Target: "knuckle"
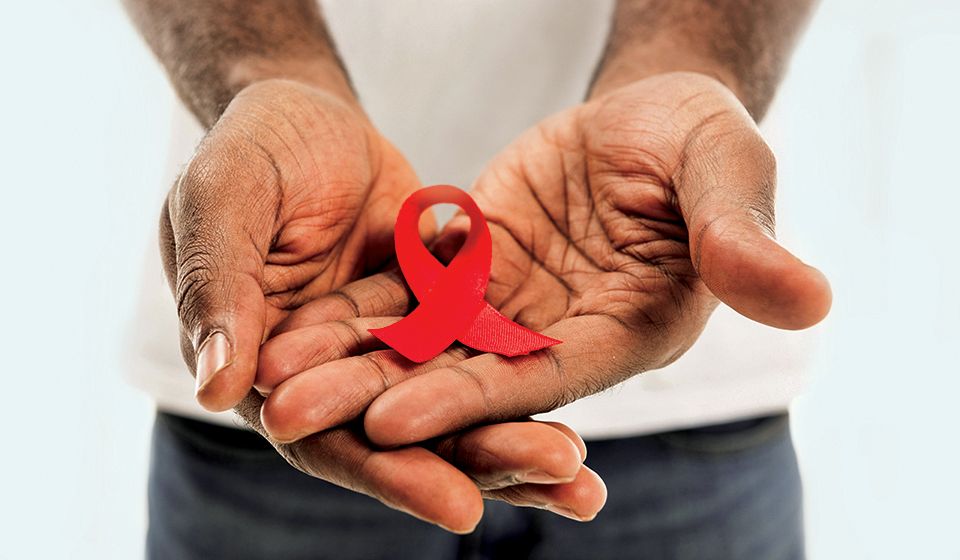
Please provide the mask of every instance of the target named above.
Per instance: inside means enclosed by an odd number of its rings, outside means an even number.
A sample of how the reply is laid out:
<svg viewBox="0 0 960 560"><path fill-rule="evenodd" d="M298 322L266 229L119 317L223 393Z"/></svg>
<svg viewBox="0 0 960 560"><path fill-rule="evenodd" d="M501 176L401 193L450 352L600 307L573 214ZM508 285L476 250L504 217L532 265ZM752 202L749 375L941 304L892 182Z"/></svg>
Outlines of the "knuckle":
<svg viewBox="0 0 960 560"><path fill-rule="evenodd" d="M339 460L331 456L329 452L335 450L335 445L331 446L328 441L329 437L325 434L316 434L293 442L273 442L274 446L287 463L299 471L312 477L337 483L336 477L331 471L331 460L335 465Z"/></svg>
<svg viewBox="0 0 960 560"><path fill-rule="evenodd" d="M778 170L778 161L775 153L767 143L761 139L759 139L758 157L764 170L769 174L775 176Z"/></svg>
<svg viewBox="0 0 960 560"><path fill-rule="evenodd" d="M747 141L747 156L755 163L754 175L751 179L752 188L741 202L744 208L753 219L771 235L775 232L775 200L777 169L777 160L774 152L758 133L754 133Z"/></svg>
<svg viewBox="0 0 960 560"><path fill-rule="evenodd" d="M192 243L185 246L178 247L177 264L177 278L175 290L175 296L178 315L183 323L187 325L192 325L203 319L204 312L208 306L216 275L216 260L211 252L205 247L197 243Z"/></svg>
<svg viewBox="0 0 960 560"><path fill-rule="evenodd" d="M365 386L368 394L368 399L371 401L381 394L387 391L393 384L388 372L384 359L385 354L382 352L375 352L373 353L360 355L358 359L362 361L369 372L371 373L370 380Z"/></svg>
<svg viewBox="0 0 960 560"><path fill-rule="evenodd" d="M195 154L187 164L175 185L171 197L176 213L176 222L188 229L207 222L222 223L227 208L242 209L253 215L269 214L268 209L279 204L279 186L282 181L282 168L273 151L254 140L244 138L234 131L214 130L202 141Z"/></svg>
<svg viewBox="0 0 960 560"><path fill-rule="evenodd" d="M164 200L162 205L159 220L159 246L162 264L168 285L173 289L176 285L176 244L170 214L170 206L169 197Z"/></svg>
<svg viewBox="0 0 960 560"><path fill-rule="evenodd" d="M404 312L407 304L406 290L398 271L392 270L371 277L370 287L361 294L365 300L369 302L364 310L364 315L385 315Z"/></svg>
<svg viewBox="0 0 960 560"><path fill-rule="evenodd" d="M323 344L317 344L317 351L310 363L321 364L334 360L349 357L353 351L362 344L362 335L356 326L347 321L333 321L328 329L321 334Z"/></svg>
<svg viewBox="0 0 960 560"><path fill-rule="evenodd" d="M484 414L492 414L496 409L491 398L491 392L490 388L482 375L472 368L462 364L453 364L455 365L449 366L450 370L462 377L470 385L474 388L476 393L481 398Z"/></svg>
<svg viewBox="0 0 960 560"><path fill-rule="evenodd" d="M309 467L309 462L305 460L305 451L304 446L300 441L288 444L275 444L274 446L277 451L286 461L290 465L302 473L312 476L316 476Z"/></svg>
<svg viewBox="0 0 960 560"><path fill-rule="evenodd" d="M760 192L754 201L746 203L746 211L753 219L753 221L762 227L764 231L772 237L775 236L776 223L773 196Z"/></svg>
<svg viewBox="0 0 960 560"><path fill-rule="evenodd" d="M547 410L554 410L572 402L583 396L581 390L570 383L562 358L553 348L545 348L542 353L543 366L548 372L550 382L555 388L550 397L547 403Z"/></svg>
<svg viewBox="0 0 960 560"><path fill-rule="evenodd" d="M335 301L343 311L342 315L346 318L357 318L362 316L362 312L360 306L355 297L349 293L349 290L341 288L330 292L328 297Z"/></svg>
<svg viewBox="0 0 960 560"><path fill-rule="evenodd" d="M212 196L212 191L217 190L221 182L218 177L218 169L223 168L224 158L210 153L212 150L201 144L197 154L188 162L174 188L172 195L173 200L178 211L178 221L205 214L216 207L214 203L217 197Z"/></svg>

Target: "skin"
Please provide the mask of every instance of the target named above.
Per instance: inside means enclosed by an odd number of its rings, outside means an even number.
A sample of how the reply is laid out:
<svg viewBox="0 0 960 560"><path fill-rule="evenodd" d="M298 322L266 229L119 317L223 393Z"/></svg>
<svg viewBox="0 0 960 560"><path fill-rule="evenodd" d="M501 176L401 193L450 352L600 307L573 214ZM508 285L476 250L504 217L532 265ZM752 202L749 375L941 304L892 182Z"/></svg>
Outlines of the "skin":
<svg viewBox="0 0 960 560"><path fill-rule="evenodd" d="M197 379L197 400L210 411L232 409L269 440L291 465L313 476L373 496L388 505L456 532L470 532L482 515L482 497L502 499L515 504L547 508L575 518L590 518L601 506L606 493L600 478L581 465L586 452L582 440L565 425L531 422L523 417L407 448L387 451L372 447L359 425L339 427L289 443L270 437L260 424L261 395L252 390L261 344L304 304L326 296L340 303L327 318L343 321L370 311L366 301L356 301L344 285L382 267L391 256L393 220L402 200L421 185L406 160L371 124L353 94L313 2L190 2L174 0L129 0L127 8L170 75L179 94L209 131L164 204L160 226L164 267L179 309L182 353ZM427 219L422 232L427 239L433 235L433 224Z"/></svg>
<svg viewBox="0 0 960 560"><path fill-rule="evenodd" d="M339 326L299 319L300 328L273 338L263 349L260 369L264 384L276 386L262 409L263 424L275 438L292 439L363 416L366 434L373 442L386 447L421 441L471 425L548 411L621 382L633 374L669 365L695 341L719 300L755 321L786 329L803 329L823 319L830 307L830 290L823 275L788 252L773 239L774 159L745 108L729 90L715 79L694 73L668 73L634 82L541 122L501 153L480 177L471 192L490 224L495 256L486 297L507 316L565 342L529 356L512 359L454 349L427 364L413 365L389 350L378 349L363 329L391 323L395 318L365 318L353 328L361 334L355 347L341 346L336 356L319 356L294 364L289 355L303 352L304 338L328 340ZM462 214L446 227L435 249L442 259L452 257L470 225ZM401 304L385 309L392 314L405 304L403 286L394 276L378 289L395 294ZM351 357L360 348L373 348L369 353ZM304 316L318 311L312 306L301 309ZM308 402L336 404L309 408ZM378 303L393 301L381 294Z"/></svg>
<svg viewBox="0 0 960 560"><path fill-rule="evenodd" d="M211 131L169 198L161 223L166 270L178 301L185 359L197 372L199 402L214 411L233 407L296 467L458 532L470 530L479 518L481 494L521 505L537 505L577 519L592 519L606 498L601 480L582 465L582 442L564 426L512 421L602 389L634 373L669 363L694 341L718 298L753 318L781 327L800 328L816 322L829 308L829 291L822 276L772 242L773 160L748 114L762 115L808 7L804 2L770 1L760 10L745 0L619 1L611 37L588 102L537 126L499 156L475 185L474 195L495 226L495 258L488 298L509 316L566 341L554 349L513 361L456 349L419 369L397 361L362 335L368 327L409 310L409 297L395 274L365 278L389 257L389 229L399 201L418 184L404 162L362 117L313 2L127 0L129 10L171 76L181 96ZM450 225L435 245L440 255L451 255L467 226L461 218ZM489 421L500 422L437 440L433 436ZM335 340L341 343L325 351L303 341ZM338 359L350 362L319 376L316 371ZM431 443L390 450L371 447L427 441ZM345 380L336 371L353 371L360 377ZM362 428L357 420L368 405Z"/></svg>
<svg viewBox="0 0 960 560"><path fill-rule="evenodd" d="M261 410L264 427L276 438L288 441L362 417L367 437L384 448L421 441L471 425L547 411L616 384L630 376L671 363L693 344L720 300L749 318L778 328L801 329L819 322L829 311L832 295L825 277L774 241L775 160L754 122L765 113L785 66L786 58L809 12L810 3L798 2L618 2L613 32L588 101L535 125L492 161L471 191L492 227L494 258L487 299L505 315L565 342L527 357L508 359L455 347L427 364L412 364L381 346L365 331L397 321L414 304L396 275L357 280L349 289L369 293L374 311L350 323L348 338L343 324L326 323L327 300L304 305L289 321L290 326L264 345L257 382L272 392ZM462 214L447 225L433 249L442 260L451 258L470 224ZM648 22L650 33L636 32Z"/></svg>

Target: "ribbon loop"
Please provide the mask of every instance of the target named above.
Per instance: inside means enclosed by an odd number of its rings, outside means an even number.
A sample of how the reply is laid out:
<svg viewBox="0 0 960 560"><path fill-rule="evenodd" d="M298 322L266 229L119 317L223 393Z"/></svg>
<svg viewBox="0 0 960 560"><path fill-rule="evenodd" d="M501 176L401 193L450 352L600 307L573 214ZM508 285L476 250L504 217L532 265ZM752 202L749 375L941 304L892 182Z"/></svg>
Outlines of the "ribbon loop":
<svg viewBox="0 0 960 560"><path fill-rule="evenodd" d="M503 316L484 299L492 261L492 240L483 214L471 197L458 187L440 185L422 189L413 193L400 208L395 229L395 245L397 258L404 277L420 304L415 310L398 322L384 328L369 330L373 335L410 360L421 363L437 356L457 340L469 347L506 356L519 356L554 345L560 341L528 329ZM418 227L420 215L430 207L440 203L454 203L470 216L470 228L463 246L446 268L429 251L420 240Z"/></svg>

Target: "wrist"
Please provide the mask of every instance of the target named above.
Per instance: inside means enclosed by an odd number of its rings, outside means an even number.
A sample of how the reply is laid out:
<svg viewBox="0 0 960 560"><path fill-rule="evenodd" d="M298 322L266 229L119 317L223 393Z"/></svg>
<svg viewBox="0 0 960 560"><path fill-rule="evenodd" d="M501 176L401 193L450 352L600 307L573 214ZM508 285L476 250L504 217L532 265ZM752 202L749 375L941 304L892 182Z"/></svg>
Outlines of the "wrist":
<svg viewBox="0 0 960 560"><path fill-rule="evenodd" d="M690 73L704 75L719 82L732 92L745 106L750 107L749 93L735 74L721 64L694 53L675 53L670 57L631 57L623 56L610 58L600 66L588 92L587 99L592 100L601 97L614 90L643 79L659 75L675 73L679 74Z"/></svg>
<svg viewBox="0 0 960 560"><path fill-rule="evenodd" d="M249 57L234 64L226 76L228 87L235 94L256 83L271 80L284 80L299 83L328 94L354 109L360 110L360 103L344 70L337 59L331 58L299 60L279 60Z"/></svg>
<svg viewBox="0 0 960 560"><path fill-rule="evenodd" d="M202 67L189 67L179 79L173 80L181 97L204 126L210 128L218 121L223 112L240 93L255 85L273 81L299 84L321 92L362 114L359 102L353 91L346 73L332 49L319 47L312 52L283 54L278 53L268 56L248 55Z"/></svg>
<svg viewBox="0 0 960 560"><path fill-rule="evenodd" d="M632 82L667 72L693 72L712 77L726 86L741 102L756 120L760 120L768 107L785 70L789 55L812 10L815 0L771 0L763 2L750 2L743 0L672 0L668 2L652 2L648 0L618 0L606 49L590 93L591 98Z"/></svg>

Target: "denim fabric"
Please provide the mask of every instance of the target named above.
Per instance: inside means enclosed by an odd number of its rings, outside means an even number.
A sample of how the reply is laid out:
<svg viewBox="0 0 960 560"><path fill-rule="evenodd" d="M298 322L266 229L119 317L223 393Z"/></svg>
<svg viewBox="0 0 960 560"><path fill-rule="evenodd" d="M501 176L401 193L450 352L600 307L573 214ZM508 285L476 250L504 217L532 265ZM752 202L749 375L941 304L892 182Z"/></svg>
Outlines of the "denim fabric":
<svg viewBox="0 0 960 560"><path fill-rule="evenodd" d="M588 464L604 478L610 492L607 504L595 521L580 524L543 511L488 502L483 521L474 533L460 538L385 507L371 499L311 478L289 467L258 435L159 413L154 428L149 489L148 558L153 560L284 559L377 559L381 558L452 559L528 558L539 559L803 559L802 501L800 480L786 416L775 416L723 425L648 436L588 442Z"/></svg>

